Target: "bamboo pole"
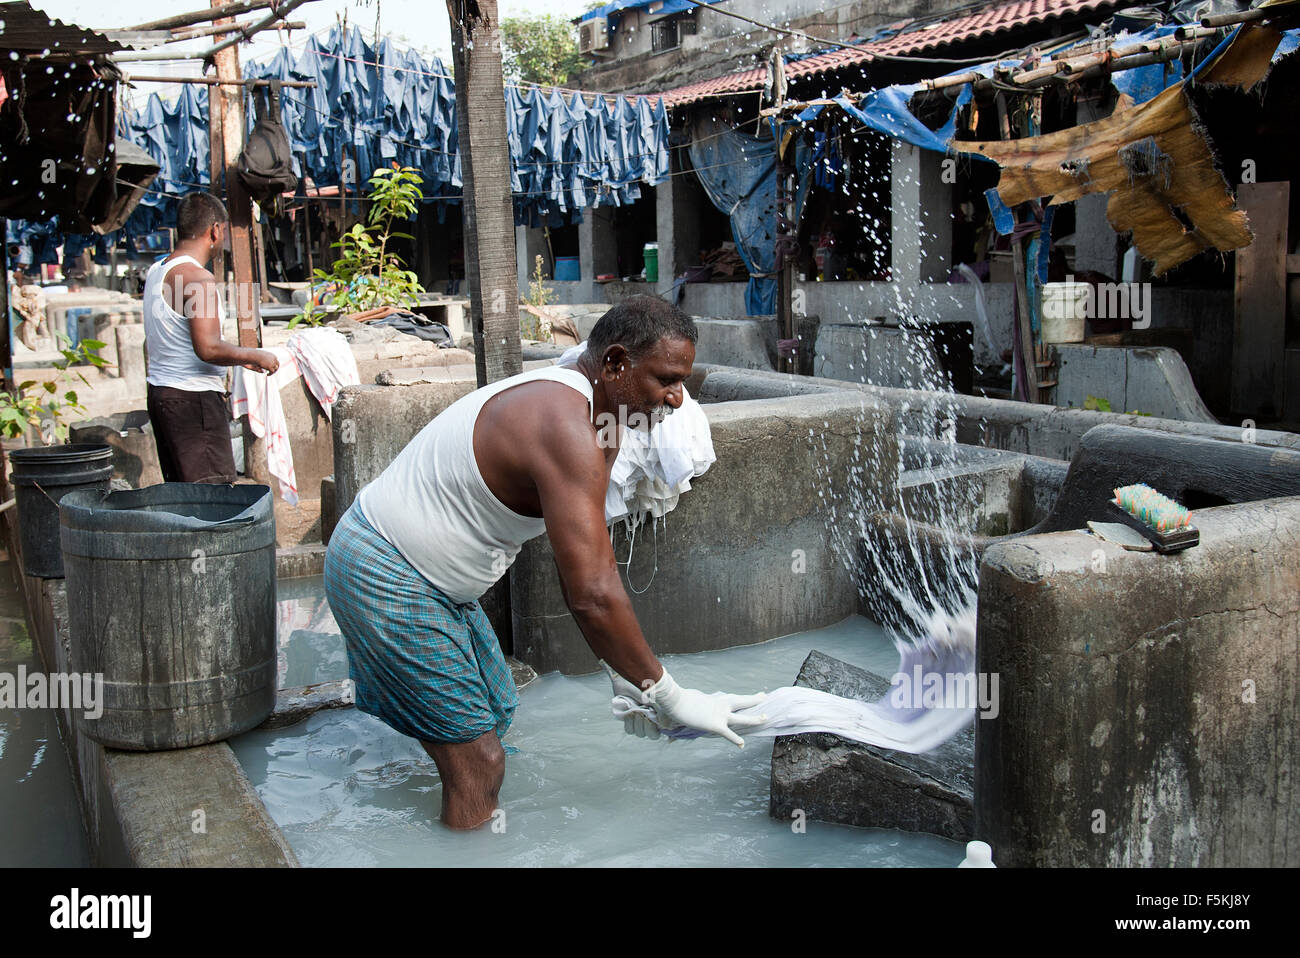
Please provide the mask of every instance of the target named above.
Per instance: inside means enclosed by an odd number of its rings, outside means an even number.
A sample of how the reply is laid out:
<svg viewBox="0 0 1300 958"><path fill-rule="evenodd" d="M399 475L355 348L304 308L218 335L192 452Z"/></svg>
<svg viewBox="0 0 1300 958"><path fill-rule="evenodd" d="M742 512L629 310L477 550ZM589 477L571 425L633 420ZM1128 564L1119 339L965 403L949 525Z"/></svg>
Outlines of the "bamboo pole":
<svg viewBox="0 0 1300 958"><path fill-rule="evenodd" d="M224 80L213 77L173 77L131 74L123 76L123 82L130 83L188 83L212 86L240 86L248 88L264 87L269 86L271 81L263 79ZM288 88L316 88L317 84L313 81L282 81L281 86Z"/></svg>
<svg viewBox="0 0 1300 958"><path fill-rule="evenodd" d="M236 0L228 3L213 3L210 9L195 11L141 24L125 29L135 32L141 32L153 30L171 30L220 19L229 18L245 13L268 8L274 6L274 0Z"/></svg>

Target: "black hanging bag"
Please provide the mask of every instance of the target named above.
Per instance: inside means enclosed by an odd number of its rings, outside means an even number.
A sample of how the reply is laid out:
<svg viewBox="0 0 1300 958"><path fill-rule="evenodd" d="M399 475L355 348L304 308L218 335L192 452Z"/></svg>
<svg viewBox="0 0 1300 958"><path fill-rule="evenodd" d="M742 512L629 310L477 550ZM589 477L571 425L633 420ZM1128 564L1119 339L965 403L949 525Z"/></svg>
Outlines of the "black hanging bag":
<svg viewBox="0 0 1300 958"><path fill-rule="evenodd" d="M281 81L271 80L268 88L255 88L256 123L237 162L238 174L252 198L272 217L282 212L281 193L296 191L298 181L292 169L292 156L289 138L280 118Z"/></svg>

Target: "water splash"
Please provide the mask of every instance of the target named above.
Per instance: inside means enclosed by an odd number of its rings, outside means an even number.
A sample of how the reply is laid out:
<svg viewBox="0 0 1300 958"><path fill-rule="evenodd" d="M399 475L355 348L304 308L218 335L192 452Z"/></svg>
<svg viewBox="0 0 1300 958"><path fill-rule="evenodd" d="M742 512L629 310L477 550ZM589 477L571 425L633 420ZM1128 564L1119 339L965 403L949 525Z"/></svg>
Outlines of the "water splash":
<svg viewBox="0 0 1300 958"><path fill-rule="evenodd" d="M979 484L954 480L970 449L957 443L958 401L919 314L907 310L909 295L895 286L894 293L899 319L896 326L865 325L866 341L850 365L858 382L907 391L863 396L848 478L831 475L831 455L825 436L811 435L818 483L829 503L827 523L833 552L852 577L864 604L898 641L936 656L953 637L969 634L972 659L979 564L967 518L978 510ZM881 415L881 406L888 406L893 417Z"/></svg>

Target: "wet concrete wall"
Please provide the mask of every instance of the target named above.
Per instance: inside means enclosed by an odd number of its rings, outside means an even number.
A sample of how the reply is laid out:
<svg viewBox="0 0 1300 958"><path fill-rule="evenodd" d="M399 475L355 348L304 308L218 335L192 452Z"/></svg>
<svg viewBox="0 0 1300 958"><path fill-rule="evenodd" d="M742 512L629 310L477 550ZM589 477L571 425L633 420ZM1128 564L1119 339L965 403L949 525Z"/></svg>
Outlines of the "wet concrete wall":
<svg viewBox="0 0 1300 958"><path fill-rule="evenodd" d="M726 378L734 398L762 395L790 395L831 390L853 390L863 392L896 411L902 433L922 437L936 437L950 431L960 443L992 447L1049 459L1072 460L1083 434L1096 425L1117 424L1173 434L1251 443L1266 447L1300 448L1300 434L1254 428L1250 425L1224 425L1075 409L958 394L869 386L816 377L802 377L758 370L717 370L730 373Z"/></svg>
<svg viewBox="0 0 1300 958"><path fill-rule="evenodd" d="M390 386L364 385L344 388L334 409L332 435L337 515L342 515L350 506L361 489L380 474L414 436L446 407L475 388L473 379L453 382Z"/></svg>
<svg viewBox="0 0 1300 958"><path fill-rule="evenodd" d="M706 404L717 462L686 491L656 536L647 525L639 531L625 578L639 622L656 653L690 652L748 644L837 622L857 609L857 594L851 575L831 548L831 505L864 462L857 443L880 443L875 467L881 475L862 479L893 493L898 453L890 411L857 395L831 394ZM584 673L597 669L597 662L564 604L548 539L544 536L526 543L510 573L514 655L540 672ZM629 547L621 525L615 525L616 560L627 560Z"/></svg>
<svg viewBox="0 0 1300 958"><path fill-rule="evenodd" d="M1182 358L1176 350L1166 347L1097 346L1081 344L1057 344L1050 347L1057 365L1058 384L1051 397L1056 406L1082 408L1090 395L1105 399L1116 412L1140 412L1150 416L1196 422L1218 423L1203 401Z"/></svg>
<svg viewBox="0 0 1300 958"><path fill-rule="evenodd" d="M1201 545L1170 556L1126 551L1080 532L1051 533L1000 543L986 551L980 577L978 670L999 675L1000 709L996 718L976 722L976 836L991 843L1000 866L1295 866L1300 863L1300 810L1293 784L1300 768L1300 497L1204 509L1195 515Z"/></svg>

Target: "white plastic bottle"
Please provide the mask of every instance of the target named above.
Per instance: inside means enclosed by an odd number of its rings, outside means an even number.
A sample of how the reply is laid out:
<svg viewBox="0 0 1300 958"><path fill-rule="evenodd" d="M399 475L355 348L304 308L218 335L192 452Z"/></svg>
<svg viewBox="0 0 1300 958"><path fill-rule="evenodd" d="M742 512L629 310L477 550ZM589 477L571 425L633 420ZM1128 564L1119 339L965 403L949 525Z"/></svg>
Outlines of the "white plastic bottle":
<svg viewBox="0 0 1300 958"><path fill-rule="evenodd" d="M996 868L992 858L991 848L987 843L980 841L972 841L967 843L966 858L956 867L963 868Z"/></svg>

